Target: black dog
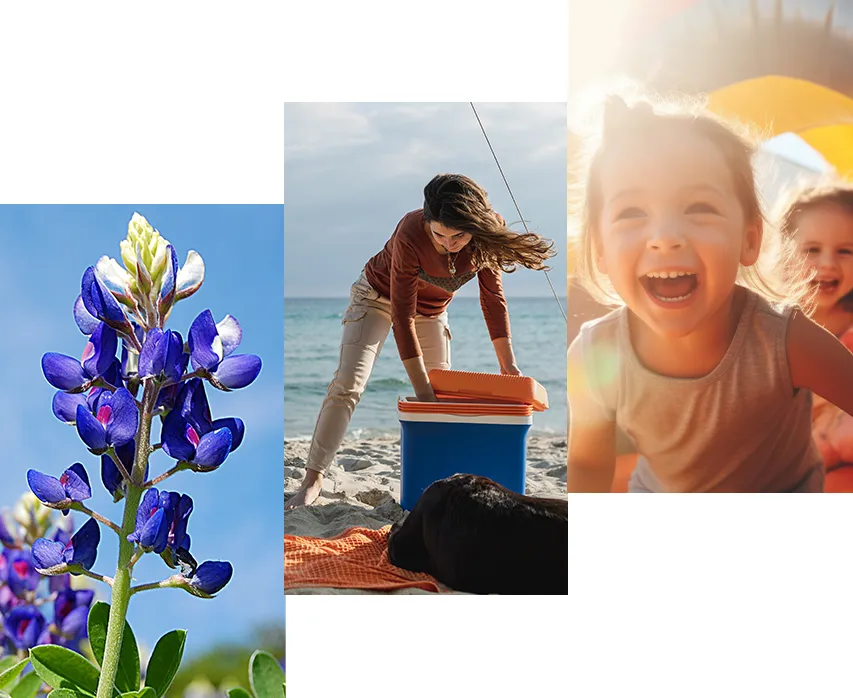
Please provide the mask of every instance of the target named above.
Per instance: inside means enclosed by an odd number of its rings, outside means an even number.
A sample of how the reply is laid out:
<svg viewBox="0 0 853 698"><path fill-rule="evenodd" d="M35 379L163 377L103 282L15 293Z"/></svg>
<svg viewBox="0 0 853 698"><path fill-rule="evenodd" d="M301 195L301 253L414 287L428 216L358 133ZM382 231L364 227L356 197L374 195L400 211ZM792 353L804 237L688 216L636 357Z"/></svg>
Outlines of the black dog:
<svg viewBox="0 0 853 698"><path fill-rule="evenodd" d="M529 497L515 493L485 477L463 474L435 482L425 490L408 516L393 526L388 541L388 556L393 565L412 571L428 573L456 591L484 594L568 594L568 508L566 500Z"/></svg>

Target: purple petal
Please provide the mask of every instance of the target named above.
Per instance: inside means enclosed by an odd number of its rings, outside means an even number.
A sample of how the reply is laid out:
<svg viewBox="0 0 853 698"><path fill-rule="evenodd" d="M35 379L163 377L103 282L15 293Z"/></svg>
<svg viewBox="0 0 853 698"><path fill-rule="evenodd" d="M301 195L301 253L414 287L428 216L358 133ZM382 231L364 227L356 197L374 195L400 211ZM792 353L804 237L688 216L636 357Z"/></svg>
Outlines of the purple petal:
<svg viewBox="0 0 853 698"><path fill-rule="evenodd" d="M117 329L125 329L130 326L121 306L95 272L94 267L89 267L84 274L81 286L81 296L86 309L91 315Z"/></svg>
<svg viewBox="0 0 853 698"><path fill-rule="evenodd" d="M75 302L73 312L76 324L83 334L90 335L95 331L101 322L87 310L82 298L82 296L78 296Z"/></svg>
<svg viewBox="0 0 853 698"><path fill-rule="evenodd" d="M98 327L92 334L84 352L83 369L90 378L94 378L103 375L113 364L118 346L118 338L115 330L104 323L100 323Z"/></svg>
<svg viewBox="0 0 853 698"><path fill-rule="evenodd" d="M67 553L66 560L73 565L78 565L89 571L96 560L97 552L97 547L100 541L100 529L98 524L95 520L90 518L71 538L70 548L73 552L71 560L67 560Z"/></svg>
<svg viewBox="0 0 853 698"><path fill-rule="evenodd" d="M62 634L74 638L78 638L82 635L82 631L86 628L89 611L89 607L80 606L70 611L61 622L60 627Z"/></svg>
<svg viewBox="0 0 853 698"><path fill-rule="evenodd" d="M231 452L237 449L242 442L244 435L245 429L243 421L238 418L229 417L227 418L221 418L213 421L211 429L216 430L226 426L231 431L232 437Z"/></svg>
<svg viewBox="0 0 853 698"><path fill-rule="evenodd" d="M106 489L115 497L116 493L123 481L123 477L111 457L107 454L101 455L101 475L102 481Z"/></svg>
<svg viewBox="0 0 853 698"><path fill-rule="evenodd" d="M223 561L206 561L199 566L190 580L190 584L201 591L207 594L214 594L221 590L230 580L233 573L233 569L230 563Z"/></svg>
<svg viewBox="0 0 853 698"><path fill-rule="evenodd" d="M168 255L166 268L164 272L158 303L158 309L161 317L165 317L171 308L175 300L176 288L176 282L178 270L178 264L176 251L172 245L167 245L167 255Z"/></svg>
<svg viewBox="0 0 853 698"><path fill-rule="evenodd" d="M132 542L138 542L139 538L139 534L147 522L151 517L159 502L159 491L155 488L150 488L145 492L137 512L135 530L127 539Z"/></svg>
<svg viewBox="0 0 853 698"><path fill-rule="evenodd" d="M196 454L193 462L199 465L207 467L217 467L223 463L231 449L232 441L232 434L229 428L224 427L215 431L208 433L201 437L199 444L196 449Z"/></svg>
<svg viewBox="0 0 853 698"><path fill-rule="evenodd" d="M233 353L239 345L242 339L242 331L241 327L236 319L230 315L226 315L220 322L216 324L216 328L222 343L223 352L223 356L226 357Z"/></svg>
<svg viewBox="0 0 853 698"><path fill-rule="evenodd" d="M215 368L223 358L222 342L219 338L216 326L210 310L205 310L196 317L191 326L189 333L189 345L192 364L195 369L202 368L208 370Z"/></svg>
<svg viewBox="0 0 853 698"><path fill-rule="evenodd" d="M86 395L81 393L75 394L70 394L60 391L54 394L52 405L53 412L59 420L71 425L75 425L77 406L80 405L87 406L87 399Z"/></svg>
<svg viewBox="0 0 853 698"><path fill-rule="evenodd" d="M165 357L165 343L164 339L165 333L160 329L156 327L148 333L142 346L142 350L139 354L139 373L140 377L145 378L149 376L156 376L162 371Z"/></svg>
<svg viewBox="0 0 853 698"><path fill-rule="evenodd" d="M170 330L167 334L168 342L165 360L164 371L167 379L173 382L177 382L182 378L190 356L183 353L183 340L180 334Z"/></svg>
<svg viewBox="0 0 853 698"><path fill-rule="evenodd" d="M127 389L121 388L112 395L111 405L112 412L106 426L106 441L115 446L120 446L127 443L136 437L139 421L139 412L136 401Z"/></svg>
<svg viewBox="0 0 853 698"><path fill-rule="evenodd" d="M236 389L245 387L252 383L260 372L262 364L260 358L255 355L235 355L225 358L212 374L215 379L230 389Z"/></svg>
<svg viewBox="0 0 853 698"><path fill-rule="evenodd" d="M92 497L92 493L87 472L81 463L75 463L66 470L60 480L63 484L68 497L74 501L83 501Z"/></svg>
<svg viewBox="0 0 853 698"><path fill-rule="evenodd" d="M168 525L165 518L166 512L160 507L147 521L140 532L139 537L139 544L141 548L153 550L156 553L162 553L166 546L168 533Z"/></svg>
<svg viewBox="0 0 853 698"><path fill-rule="evenodd" d="M67 497L65 489L58 479L31 469L27 473L27 480L31 490L37 497L41 501L48 504L54 504L66 500Z"/></svg>
<svg viewBox="0 0 853 698"><path fill-rule="evenodd" d="M185 382L184 386L178 397L179 412L194 428L199 436L211 430L211 414L203 381L197 377Z"/></svg>
<svg viewBox="0 0 853 698"><path fill-rule="evenodd" d="M79 361L71 357L56 353L46 353L42 358L42 370L48 382L54 387L61 390L73 390L78 389L88 382L88 377Z"/></svg>
<svg viewBox="0 0 853 698"><path fill-rule="evenodd" d="M179 461L191 461L195 455L195 447L187 437L186 432L187 423L178 410L173 410L164 418L161 433L161 440L163 444L163 450L172 458Z"/></svg>
<svg viewBox="0 0 853 698"><path fill-rule="evenodd" d="M90 450L97 454L99 454L107 449L106 433L104 427L84 405L78 405L76 416L76 427L80 437Z"/></svg>
<svg viewBox="0 0 853 698"><path fill-rule="evenodd" d="M62 543L49 540L45 538L40 538L33 543L32 550L32 556L36 570L45 570L62 564L65 562L63 554L66 546Z"/></svg>
<svg viewBox="0 0 853 698"><path fill-rule="evenodd" d="M139 360L138 373L140 377L147 377L159 375L163 371L165 363L165 357L168 346L166 339L166 333L162 330L158 328L153 328L149 332L146 338L139 356Z"/></svg>

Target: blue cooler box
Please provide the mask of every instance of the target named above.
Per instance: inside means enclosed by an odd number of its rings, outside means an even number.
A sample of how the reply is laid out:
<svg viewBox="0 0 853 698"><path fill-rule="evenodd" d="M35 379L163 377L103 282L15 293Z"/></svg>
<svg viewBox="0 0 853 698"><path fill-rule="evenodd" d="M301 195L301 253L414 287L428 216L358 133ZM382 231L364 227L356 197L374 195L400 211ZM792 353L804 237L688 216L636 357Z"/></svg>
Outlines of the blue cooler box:
<svg viewBox="0 0 853 698"><path fill-rule="evenodd" d="M397 409L401 425L401 507L410 512L423 492L433 482L460 473L466 473L485 476L518 493L524 494L526 465L527 435L532 423L532 416L463 416L451 414L403 412Z"/></svg>

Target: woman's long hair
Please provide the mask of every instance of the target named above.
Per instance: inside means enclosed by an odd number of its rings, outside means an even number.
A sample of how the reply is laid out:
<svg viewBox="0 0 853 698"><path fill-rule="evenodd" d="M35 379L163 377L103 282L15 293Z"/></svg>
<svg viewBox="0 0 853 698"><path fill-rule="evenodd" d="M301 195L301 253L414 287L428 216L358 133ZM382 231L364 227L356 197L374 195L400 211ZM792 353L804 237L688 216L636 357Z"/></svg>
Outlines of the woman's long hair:
<svg viewBox="0 0 853 698"><path fill-rule="evenodd" d="M434 221L450 229L470 234L473 238L469 244L474 268L478 269L486 267L507 272L513 272L519 265L533 270L549 270L544 261L557 254L553 241L534 233L516 233L509 229L492 209L485 190L468 177L456 174L440 174L433 178L424 188L424 217L427 222Z"/></svg>

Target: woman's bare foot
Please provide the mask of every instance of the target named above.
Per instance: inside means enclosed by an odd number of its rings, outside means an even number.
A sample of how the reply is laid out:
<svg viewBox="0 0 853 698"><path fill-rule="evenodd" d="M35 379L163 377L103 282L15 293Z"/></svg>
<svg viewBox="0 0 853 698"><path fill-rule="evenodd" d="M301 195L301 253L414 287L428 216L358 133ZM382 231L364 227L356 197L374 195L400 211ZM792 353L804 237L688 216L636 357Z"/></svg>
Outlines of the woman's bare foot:
<svg viewBox="0 0 853 698"><path fill-rule="evenodd" d="M285 510L292 509L301 506L307 506L312 504L320 494L323 483L323 474L313 470L306 470L305 478L300 488L285 504Z"/></svg>

